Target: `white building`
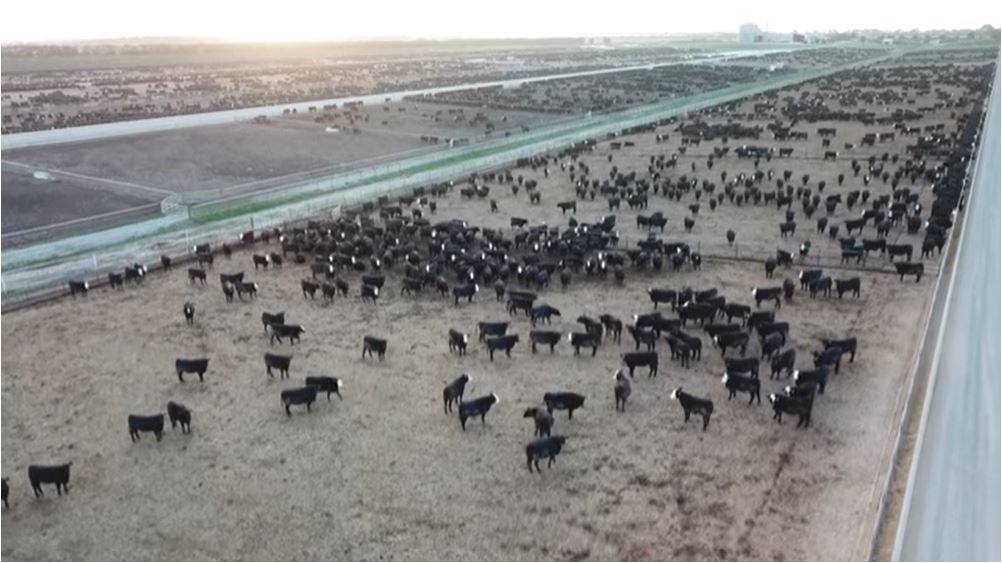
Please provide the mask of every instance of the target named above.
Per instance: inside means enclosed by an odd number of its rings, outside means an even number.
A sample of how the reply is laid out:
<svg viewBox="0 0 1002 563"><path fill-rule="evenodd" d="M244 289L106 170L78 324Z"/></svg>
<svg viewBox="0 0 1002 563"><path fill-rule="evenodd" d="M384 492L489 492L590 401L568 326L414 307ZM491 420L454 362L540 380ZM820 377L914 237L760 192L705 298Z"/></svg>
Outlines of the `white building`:
<svg viewBox="0 0 1002 563"><path fill-rule="evenodd" d="M746 44L754 43L759 41L760 31L759 27L752 23L747 23L739 26L739 43Z"/></svg>

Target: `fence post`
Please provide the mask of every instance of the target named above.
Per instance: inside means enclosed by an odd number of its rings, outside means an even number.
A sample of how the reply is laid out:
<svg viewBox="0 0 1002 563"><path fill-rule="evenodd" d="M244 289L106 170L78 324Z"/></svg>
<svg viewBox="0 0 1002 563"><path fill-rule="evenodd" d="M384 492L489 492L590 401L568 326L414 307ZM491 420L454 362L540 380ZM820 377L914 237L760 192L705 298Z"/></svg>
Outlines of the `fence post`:
<svg viewBox="0 0 1002 563"><path fill-rule="evenodd" d="M98 269L98 265L97 261L96 254L92 254L92 261L94 273L96 276Z"/></svg>

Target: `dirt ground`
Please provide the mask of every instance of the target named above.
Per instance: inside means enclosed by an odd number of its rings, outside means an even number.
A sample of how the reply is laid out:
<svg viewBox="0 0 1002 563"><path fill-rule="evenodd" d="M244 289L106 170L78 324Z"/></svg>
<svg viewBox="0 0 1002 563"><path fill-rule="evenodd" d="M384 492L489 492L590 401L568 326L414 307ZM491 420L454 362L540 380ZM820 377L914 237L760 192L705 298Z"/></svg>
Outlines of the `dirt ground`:
<svg viewBox="0 0 1002 563"><path fill-rule="evenodd" d="M34 179L29 172L13 167L5 167L2 173L2 200L0 204L4 209L2 227L4 233L90 216L152 204L158 204L161 198L147 192L136 191L128 192L121 189L111 189L93 182L70 178L59 178L55 181ZM159 206L155 206L158 214Z"/></svg>
<svg viewBox="0 0 1002 563"><path fill-rule="evenodd" d="M492 364L479 344L463 359L448 354L444 336L450 326L473 334L477 320L507 318L502 305L483 292L474 305L455 307L429 295L416 299L398 297L395 278L377 307L362 305L354 295L327 307L303 300L298 290L299 268L252 275L263 289L257 302L226 304L218 290L188 288L183 271L151 278L146 287L115 293L105 291L4 316L3 475L11 478L13 509L4 512L3 557L14 559L344 558L773 559L850 558L885 428L892 423L888 400L903 377L930 284L897 283L882 275L864 275L864 299L839 301L799 299L779 313L791 323L797 351L805 356L821 339L856 334L863 341L856 364L847 364L817 403L811 431L773 423L769 407L726 400L720 355L707 346L703 360L684 370L668 360L664 344L661 375L653 381L639 374L627 413L613 411L611 375L630 344L605 343L596 358L574 357L564 342L555 353L532 356L524 343ZM555 325L568 332L577 314L610 312L624 318L651 309L643 291L652 284L719 288L729 299L744 300L750 283L766 283L758 265L709 261L701 272L632 276L624 287L586 281L542 296L565 314ZM559 415L555 430L570 437L566 453L542 477L525 471L522 447L531 438L531 426L520 414L549 390L575 390L589 399L572 422ZM477 421L463 434L455 418L441 413L441 386L462 371L474 376L469 394L497 393L501 399L482 427ZM159 412L170 399L194 409L194 434L168 433L163 442L128 442L125 415ZM279 391L316 374L333 374L345 380L345 401L318 402L312 414L286 417L278 401ZM64 498L31 499L24 473L27 464L74 461L71 493ZM667 397L675 385L713 399L718 407L708 432L682 422L681 409ZM260 312L280 310L309 330L301 345L269 345L259 325ZM210 356L206 383L178 383L171 369L175 356ZM267 378L260 356L272 348L295 354L290 382ZM362 334L387 336L391 342L385 363L358 359ZM179 306L188 298L196 304L199 319L193 329L184 325ZM240 253L215 271L247 269L250 253ZM528 322L519 317L511 329L527 338ZM763 393L779 391L786 382L768 382Z"/></svg>
<svg viewBox="0 0 1002 563"><path fill-rule="evenodd" d="M59 171L93 177L95 181L83 181L78 178L62 178L60 184L40 182L21 172L24 167L4 166L4 233L123 209L163 199L166 194L110 185L105 181L126 182L169 192L189 192L253 184L265 188L281 184L287 175L328 168L331 173L403 158L437 150L446 150L447 144L422 144L421 135L468 137L473 142L483 139L483 126L444 118L437 122L431 120L436 111L448 112L450 106L408 103L386 105L392 110L386 113L379 106L364 108L361 113L371 115L369 123L361 124L361 134L325 132L325 125L313 122L311 115L274 119L267 124L239 123L3 152L3 160L55 173ZM520 131L522 126L535 127L554 117L523 112L508 112L462 108L470 120L480 110L496 124L495 137L503 136L505 130ZM7 169L18 173L8 178Z"/></svg>
<svg viewBox="0 0 1002 563"><path fill-rule="evenodd" d="M651 381L639 371L626 413L614 412L612 374L633 341L605 342L595 357L575 356L564 341L554 355L529 353L527 319L513 319L510 331L522 336L511 357L488 360L485 348L473 341L468 357L451 356L445 342L449 327L475 335L477 321L509 318L488 289L460 307L436 296L400 297L399 271L390 275L378 306L359 302L357 275L351 275L352 296L328 306L304 299L298 287L303 267L253 273L249 249L218 260L211 274L243 270L262 287L258 300L227 304L213 281L205 289L188 286L183 271L152 275L144 287L115 292L105 289L5 315L2 393L3 476L10 478L12 509L3 511L3 557L10 559L683 559L858 559L865 550L873 495L895 421L896 404L918 343L923 312L932 296L933 275L916 284L878 271L828 271L835 277L862 277L862 299L810 298L800 292L776 314L788 323L801 368L825 338L859 337L857 361L845 364L816 402L811 429L798 431L789 417L777 425L767 404L748 406L745 394L730 402L720 379L724 363L703 332L704 356L687 369L672 362L662 341L660 375ZM553 284L540 298L564 313L553 325L567 334L578 315L610 313L625 319L652 309L644 290L652 286L716 288L731 301L750 303L749 288L777 283L766 279L760 258L810 237L828 259L835 254L811 229L791 241L780 240L776 207L723 205L714 213L702 209L692 234L678 232L688 204L655 196L645 213L664 210L674 225L664 239L696 242L708 257L700 271L628 271L625 284L578 276L566 291ZM491 185L502 212L490 215L486 200L441 199L434 220L460 217L481 226L506 226L513 215L564 226L556 202L574 197L571 183L553 166L549 179L525 169L515 172L540 180L543 204L531 206L505 186ZM555 467L538 476L525 470L524 448L533 430L521 412L555 390L573 390L589 397L572 422L558 413L554 432L570 437ZM126 415L162 412L168 399L187 404L194 412L192 436L169 431L163 442L127 440ZM441 388L463 371L473 376L468 396L497 393L501 399L482 424L473 421L464 434L455 418L442 413ZM319 401L311 413L284 414L278 392L320 373L344 379L344 401ZM70 495L33 500L25 475L27 464L74 462ZM683 421L681 408L668 397L675 386L713 400L717 409L707 432ZM260 312L281 310L307 330L300 345L270 345L260 324ZM770 167L827 177L849 167L804 157L772 161ZM175 357L210 357L206 381L179 383L172 370ZM293 353L291 381L267 378L261 357L269 349ZM360 360L361 338L368 333L390 339L386 361ZM635 228L636 212L624 208L616 213L623 246L646 234ZM654 134L636 135L638 155L615 154L613 164L646 163ZM608 212L604 201L579 203L577 219L592 220ZM730 225L739 231L739 260L718 258L732 252L722 234ZM608 143L587 157L595 178L603 175ZM836 145L856 141L862 129L840 122ZM180 307L188 299L198 308L195 326L185 326ZM719 168L748 171L753 164L730 157L718 160ZM817 123L794 154L813 155ZM763 399L788 383L763 378ZM776 277L794 277L799 266Z"/></svg>

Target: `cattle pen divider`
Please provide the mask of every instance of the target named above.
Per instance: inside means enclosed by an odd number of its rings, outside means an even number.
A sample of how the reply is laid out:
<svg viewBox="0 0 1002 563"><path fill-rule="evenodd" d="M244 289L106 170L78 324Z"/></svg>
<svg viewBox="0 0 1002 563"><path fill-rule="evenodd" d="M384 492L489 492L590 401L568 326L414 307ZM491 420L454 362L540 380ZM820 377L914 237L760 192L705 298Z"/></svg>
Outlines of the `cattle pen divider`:
<svg viewBox="0 0 1002 563"><path fill-rule="evenodd" d="M202 205L176 205L162 217L89 234L4 252L2 308L5 312L65 294L65 283L73 278L98 283L106 274L136 262L152 266L164 254L176 259L191 254L191 245L234 240L252 224L257 229L284 227L341 208L352 208L382 196L402 195L413 188L507 166L520 159L564 148L587 138L603 138L629 129L750 96L795 85L839 72L856 69L890 60L911 51L902 50L864 60L739 84L691 96L597 116L548 129L535 130L522 137L505 139L488 147L473 145L440 155L419 157L422 161L408 161L350 173L339 183L332 180L311 180L309 187L301 184L240 198L222 205L210 201Z"/></svg>

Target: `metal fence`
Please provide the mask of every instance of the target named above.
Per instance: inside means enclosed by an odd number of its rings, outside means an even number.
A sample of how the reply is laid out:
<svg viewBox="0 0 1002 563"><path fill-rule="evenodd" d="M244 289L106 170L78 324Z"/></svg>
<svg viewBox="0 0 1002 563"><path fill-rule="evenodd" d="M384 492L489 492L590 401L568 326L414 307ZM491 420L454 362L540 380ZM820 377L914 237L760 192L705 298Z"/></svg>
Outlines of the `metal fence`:
<svg viewBox="0 0 1002 563"><path fill-rule="evenodd" d="M61 290L68 279L97 280L132 263L158 264L160 255L178 257L189 256L192 245L235 239L237 234L246 230L278 227L331 212L339 207L352 206L386 195L400 194L415 187L465 176L473 172L501 168L517 160L565 147L587 138L595 138L762 92L788 86L837 72L883 61L897 55L889 55L826 69L812 70L749 84L741 84L710 92L563 124L486 144L470 146L322 179L207 204L190 206L174 200L165 204L163 217L55 242L7 251L3 255L2 300L4 310L29 302L47 293ZM227 209L225 204L240 204L251 210Z"/></svg>

